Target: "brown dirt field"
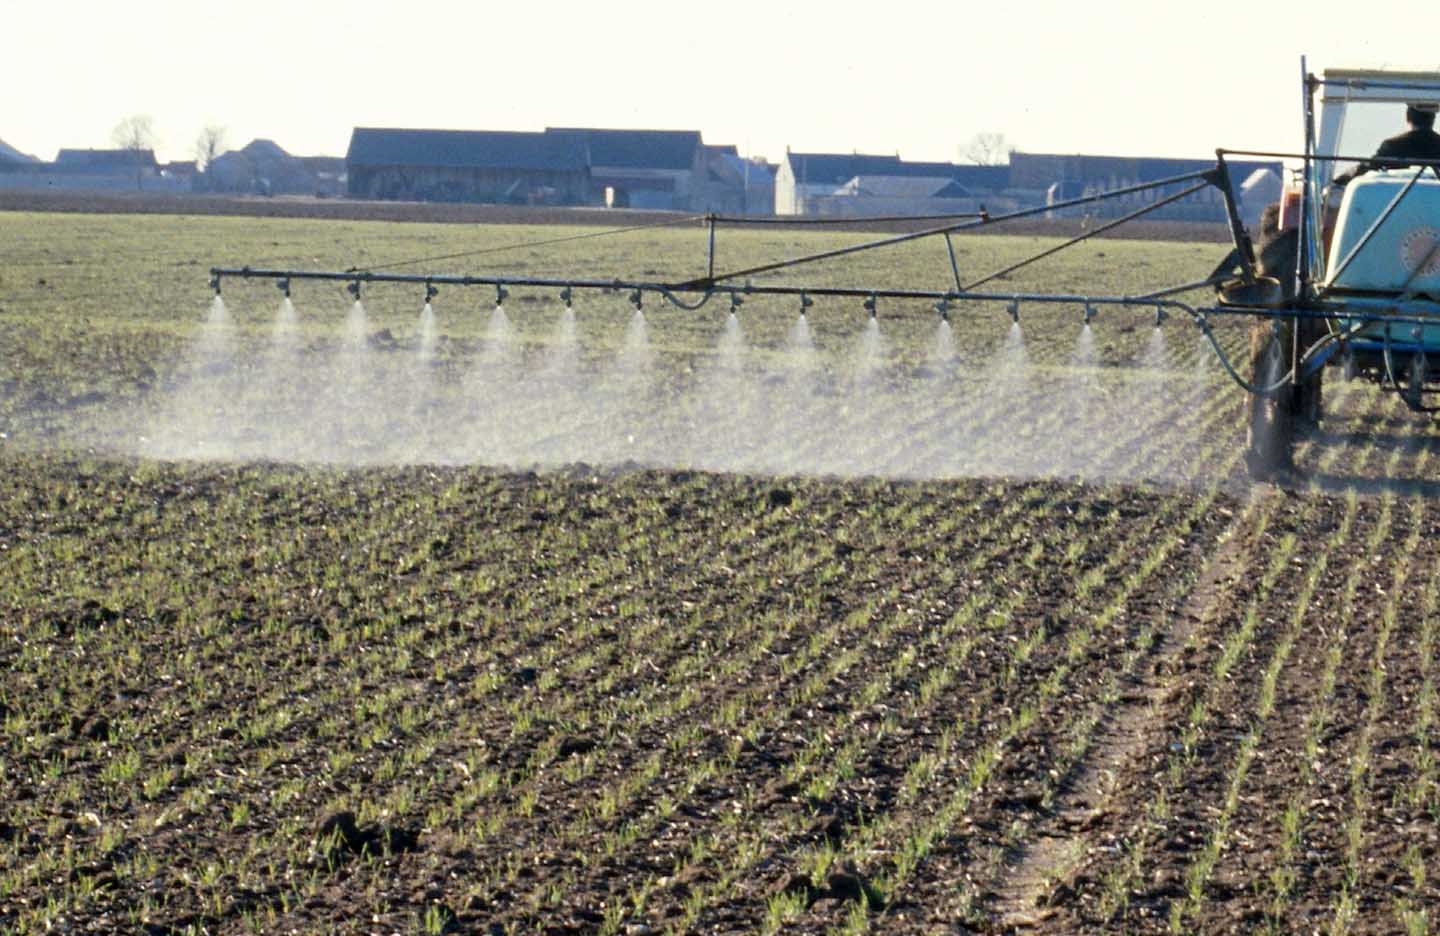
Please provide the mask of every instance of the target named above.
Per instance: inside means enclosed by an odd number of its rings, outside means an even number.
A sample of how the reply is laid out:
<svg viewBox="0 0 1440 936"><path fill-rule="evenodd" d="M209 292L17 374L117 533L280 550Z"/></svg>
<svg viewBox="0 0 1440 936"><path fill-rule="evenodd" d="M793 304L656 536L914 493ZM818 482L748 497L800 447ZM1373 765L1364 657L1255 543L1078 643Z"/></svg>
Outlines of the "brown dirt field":
<svg viewBox="0 0 1440 936"><path fill-rule="evenodd" d="M46 258L8 288L0 315L0 767L0 932L863 933L1427 932L1440 900L1440 774L1436 768L1436 623L1440 618L1440 428L1366 383L1332 381L1322 430L1299 441L1291 489L1249 485L1240 478L1240 398L1189 342L1173 344L1162 390L1112 381L1116 417L1066 445L1160 471L1156 475L950 476L928 481L572 464L540 472L424 461L361 468L271 460L170 461L100 444L124 436L122 401L163 392L155 369L177 344L98 305L64 318L90 280ZM953 412L938 446L983 443L995 426L1046 454L1085 399L1070 383L1036 380ZM1070 346L1033 340L1032 366L1048 377L1073 369ZM71 219L112 252L125 231L155 219ZM869 429L843 441L897 453L914 439ZM1045 412L1026 428L1006 420L1033 394ZM146 277L126 272L101 298L138 293ZM177 283L194 279L200 260L165 258ZM137 236L131 256L157 252Z"/></svg>

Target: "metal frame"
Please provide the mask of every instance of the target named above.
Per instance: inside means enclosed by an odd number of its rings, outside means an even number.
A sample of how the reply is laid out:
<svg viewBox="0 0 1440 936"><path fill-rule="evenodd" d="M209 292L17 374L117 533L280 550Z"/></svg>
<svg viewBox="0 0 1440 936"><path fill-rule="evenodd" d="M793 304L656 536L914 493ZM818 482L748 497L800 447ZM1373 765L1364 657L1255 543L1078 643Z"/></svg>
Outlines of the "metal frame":
<svg viewBox="0 0 1440 936"><path fill-rule="evenodd" d="M1269 396L1319 367L1363 325L1381 322L1388 326L1440 324L1440 305L1414 302L1408 294L1384 305L1335 299L1316 285L1316 270L1323 269L1316 220L1319 209L1317 166L1345 161L1415 166L1419 163L1317 153L1314 98L1317 91L1343 83L1308 75L1302 58L1302 103L1305 126L1304 150L1298 153L1219 149L1212 168L999 215L981 209L971 214L832 219L746 218L711 214L582 235L588 237L701 221L708 228L704 275L675 282L626 278L588 279L518 276L413 274L394 272L392 268L425 261L403 261L386 270L321 271L240 267L212 267L211 286L219 295L225 278L274 280L287 295L295 281L343 281L358 300L363 285L380 283L424 285L428 301L440 286L494 287L500 302L511 287L557 289L568 306L575 290L626 292L638 310L650 293L683 310L698 310L717 295L728 295L732 312L746 296L797 297L802 316L815 297L861 298L869 315L875 316L877 299L932 301L942 319L967 303L1004 303L1006 312L1018 322L1021 304L1082 305L1087 323L1099 307L1142 309L1159 323L1173 313L1188 316L1206 335L1230 377L1250 393ZM1212 186L1222 194L1234 250L1208 278L1131 296L981 291L980 286ZM1251 286L1257 282L1255 250L1244 227L1227 162L1230 155L1300 160L1303 190L1294 302L1281 307L1227 303L1191 304L1175 296L1235 281ZM962 280L951 235L1174 186L1184 188L1027 258L968 282ZM751 277L928 238L944 238L953 288L941 290L754 284ZM864 224L878 222L944 222L858 244L727 271L716 270L717 230L722 226ZM1331 326L1327 335L1307 349L1293 343L1289 371L1271 386L1255 386L1238 372L1210 329L1211 317L1242 316L1258 320L1324 319ZM1410 89L1414 86L1365 78L1366 89ZM1413 179L1374 227L1383 223L1414 186ZM1440 161L1425 164L1440 177ZM454 254L435 259L456 259L467 254ZM1391 353L1386 341L1387 373Z"/></svg>
<svg viewBox="0 0 1440 936"><path fill-rule="evenodd" d="M1022 303L1144 308L1148 314L1163 310L1187 314L1198 321L1206 315L1273 314L1268 310L1200 308L1169 297L1176 292L1204 288L1226 278L1219 273L1199 282L1155 290L1140 296L1127 296L978 291L976 287L1141 217L1217 183L1224 173L1217 167L995 216L985 211L964 215L887 217L885 222L949 220L947 224L752 267L715 272L716 230L721 225L791 224L836 223L837 219L804 219L796 221L707 215L700 218L709 228L705 276L677 282L623 278L598 279L484 275L413 274L376 270L319 271L281 268L212 267L210 285L219 294L225 279L272 279L286 294L297 281L344 282L357 297L363 285L380 283L424 285L430 297L439 286L589 290L630 293L632 302L640 306L646 293L655 294L681 309L698 310L716 295L753 296L829 297L934 301L940 314L948 318L952 306L968 302L1003 302L1014 316ZM952 234L1119 198L1188 182L1198 183L1027 258L964 284L949 240ZM939 290L754 284L751 276L933 237L945 238L954 288ZM1232 212L1235 201L1226 184L1220 185ZM843 219L846 224L861 224L883 219Z"/></svg>

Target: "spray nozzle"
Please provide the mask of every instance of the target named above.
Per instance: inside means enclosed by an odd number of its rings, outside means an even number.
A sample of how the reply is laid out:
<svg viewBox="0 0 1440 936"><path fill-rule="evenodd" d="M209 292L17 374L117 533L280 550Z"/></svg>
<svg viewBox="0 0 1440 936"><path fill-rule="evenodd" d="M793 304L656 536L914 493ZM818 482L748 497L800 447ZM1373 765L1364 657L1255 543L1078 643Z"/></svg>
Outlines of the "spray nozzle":
<svg viewBox="0 0 1440 936"><path fill-rule="evenodd" d="M1083 316L1083 321L1086 326L1094 319L1097 309L1088 302L1086 302L1084 307Z"/></svg>
<svg viewBox="0 0 1440 936"><path fill-rule="evenodd" d="M806 293L802 292L800 294L800 315L804 317L807 313L807 310L814 305L814 300L809 297Z"/></svg>
<svg viewBox="0 0 1440 936"><path fill-rule="evenodd" d="M428 304L438 295L438 288L434 286L430 281L425 284L425 303Z"/></svg>
<svg viewBox="0 0 1440 936"><path fill-rule="evenodd" d="M948 300L943 299L936 303L934 307L941 320L948 323L949 321L949 309Z"/></svg>
<svg viewBox="0 0 1440 936"><path fill-rule="evenodd" d="M285 298L291 298L291 279L288 277L283 277L275 283L279 289L283 294Z"/></svg>
<svg viewBox="0 0 1440 936"><path fill-rule="evenodd" d="M509 295L509 291L501 284L496 283L496 298L495 305L498 307L502 306L505 300Z"/></svg>
<svg viewBox="0 0 1440 936"><path fill-rule="evenodd" d="M1416 340L1418 342L1422 334L1422 330L1420 326L1417 325L1412 328L1410 334L1412 339Z"/></svg>
<svg viewBox="0 0 1440 936"><path fill-rule="evenodd" d="M346 289L357 302L361 300L361 283L358 279L346 285Z"/></svg>
<svg viewBox="0 0 1440 936"><path fill-rule="evenodd" d="M735 292L733 290L730 294L730 314L735 315L740 307L743 303L743 299Z"/></svg>
<svg viewBox="0 0 1440 936"><path fill-rule="evenodd" d="M629 300L637 312L642 311L642 293L641 289L637 288L630 295Z"/></svg>
<svg viewBox="0 0 1440 936"><path fill-rule="evenodd" d="M213 274L209 284L217 297L221 294L221 278L219 274Z"/></svg>
<svg viewBox="0 0 1440 936"><path fill-rule="evenodd" d="M1156 328L1161 327L1168 317L1167 311L1161 306L1156 306L1155 313L1155 324Z"/></svg>
<svg viewBox="0 0 1440 936"><path fill-rule="evenodd" d="M873 320L877 315L877 296L872 294L863 302L863 306Z"/></svg>
<svg viewBox="0 0 1440 936"><path fill-rule="evenodd" d="M560 297L567 309L572 307L573 301L573 291L572 287L567 285L560 293Z"/></svg>
<svg viewBox="0 0 1440 936"><path fill-rule="evenodd" d="M1020 317L1020 304L1018 299L1012 299L1007 305L1006 311L1012 319L1012 323L1018 325Z"/></svg>

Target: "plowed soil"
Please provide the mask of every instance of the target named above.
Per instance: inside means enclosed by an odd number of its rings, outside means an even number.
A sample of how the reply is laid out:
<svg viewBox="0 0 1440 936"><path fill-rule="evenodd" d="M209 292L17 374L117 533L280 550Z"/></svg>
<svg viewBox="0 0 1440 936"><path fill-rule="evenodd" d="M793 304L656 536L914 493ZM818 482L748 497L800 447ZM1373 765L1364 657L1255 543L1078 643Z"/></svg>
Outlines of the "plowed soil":
<svg viewBox="0 0 1440 936"><path fill-rule="evenodd" d="M374 250L435 250L381 227L22 215L0 225L17 246L0 286L0 927L17 932L1081 932L1242 931L1425 932L1438 905L1434 655L1440 568L1440 432L1373 387L1334 382L1321 430L1301 442L1285 486L1250 486L1241 472L1241 396L1175 338L1144 395L1131 393L1149 331L1095 323L1097 381L1076 383L1070 310L1032 316L1024 393L995 381L969 412L929 411L906 426L949 428L924 444L959 448L1023 403L1038 421L1018 441L1039 454L1063 439L1075 468L919 480L728 473L629 463L552 465L540 472L484 464L291 464L259 458L163 460L134 455L134 415L166 414L206 299L203 255L224 249L326 257L330 238L392 237ZM683 385L715 347L709 319L654 313L669 383ZM1193 245L1106 244L1112 265L1133 273L1210 267ZM885 318L893 370L916 371L935 325L922 309ZM377 354L406 355L410 320L376 302L372 330L395 329ZM1084 431L1078 386L1098 387L1114 428ZM977 327L957 337L963 361L979 361L1004 335ZM462 323L446 347L457 369L486 346ZM779 346L794 313L749 333L757 356ZM816 309L816 332L835 349L856 335ZM321 359L333 322L315 317L305 353ZM182 312L164 300L199 276ZM915 440L872 433L867 452ZM256 316L247 333L262 346L269 322Z"/></svg>

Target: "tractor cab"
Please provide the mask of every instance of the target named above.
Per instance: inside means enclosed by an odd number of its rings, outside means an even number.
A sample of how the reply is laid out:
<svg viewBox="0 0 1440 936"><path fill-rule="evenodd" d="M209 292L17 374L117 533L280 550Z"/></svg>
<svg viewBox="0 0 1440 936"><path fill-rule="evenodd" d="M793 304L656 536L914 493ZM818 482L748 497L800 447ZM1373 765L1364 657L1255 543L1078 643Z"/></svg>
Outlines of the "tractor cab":
<svg viewBox="0 0 1440 936"><path fill-rule="evenodd" d="M1251 416L1246 454L1253 474L1262 478L1289 470L1294 436L1316 426L1321 417L1322 381L1325 365L1342 365L1346 379L1364 378L1398 393L1413 411L1434 412L1423 400L1440 378L1440 158L1412 156L1432 143L1420 135L1408 137L1406 146L1386 146L1386 153L1409 150L1404 156L1378 157L1382 143L1406 132L1412 107L1422 125L1420 113L1440 104L1440 72L1328 69L1319 77L1307 73L1302 59L1304 152L1290 156L1297 165L1275 212L1266 214L1245 277L1219 287L1220 305L1245 307L1258 317L1251 335ZM1250 243L1236 234L1237 251L1250 255Z"/></svg>
<svg viewBox="0 0 1440 936"><path fill-rule="evenodd" d="M1334 314L1327 319L1330 332L1339 339L1340 352L1329 359L1344 366L1347 376L1364 376L1400 390L1410 406L1419 410L1425 386L1440 376L1440 166L1370 160L1383 140L1405 131L1407 106L1440 103L1440 73L1329 69L1319 82L1319 132L1313 139L1309 192L1319 194L1305 218L1309 228L1300 242L1309 253L1309 282L1313 298ZM1287 215L1293 214L1299 198L1286 198Z"/></svg>

